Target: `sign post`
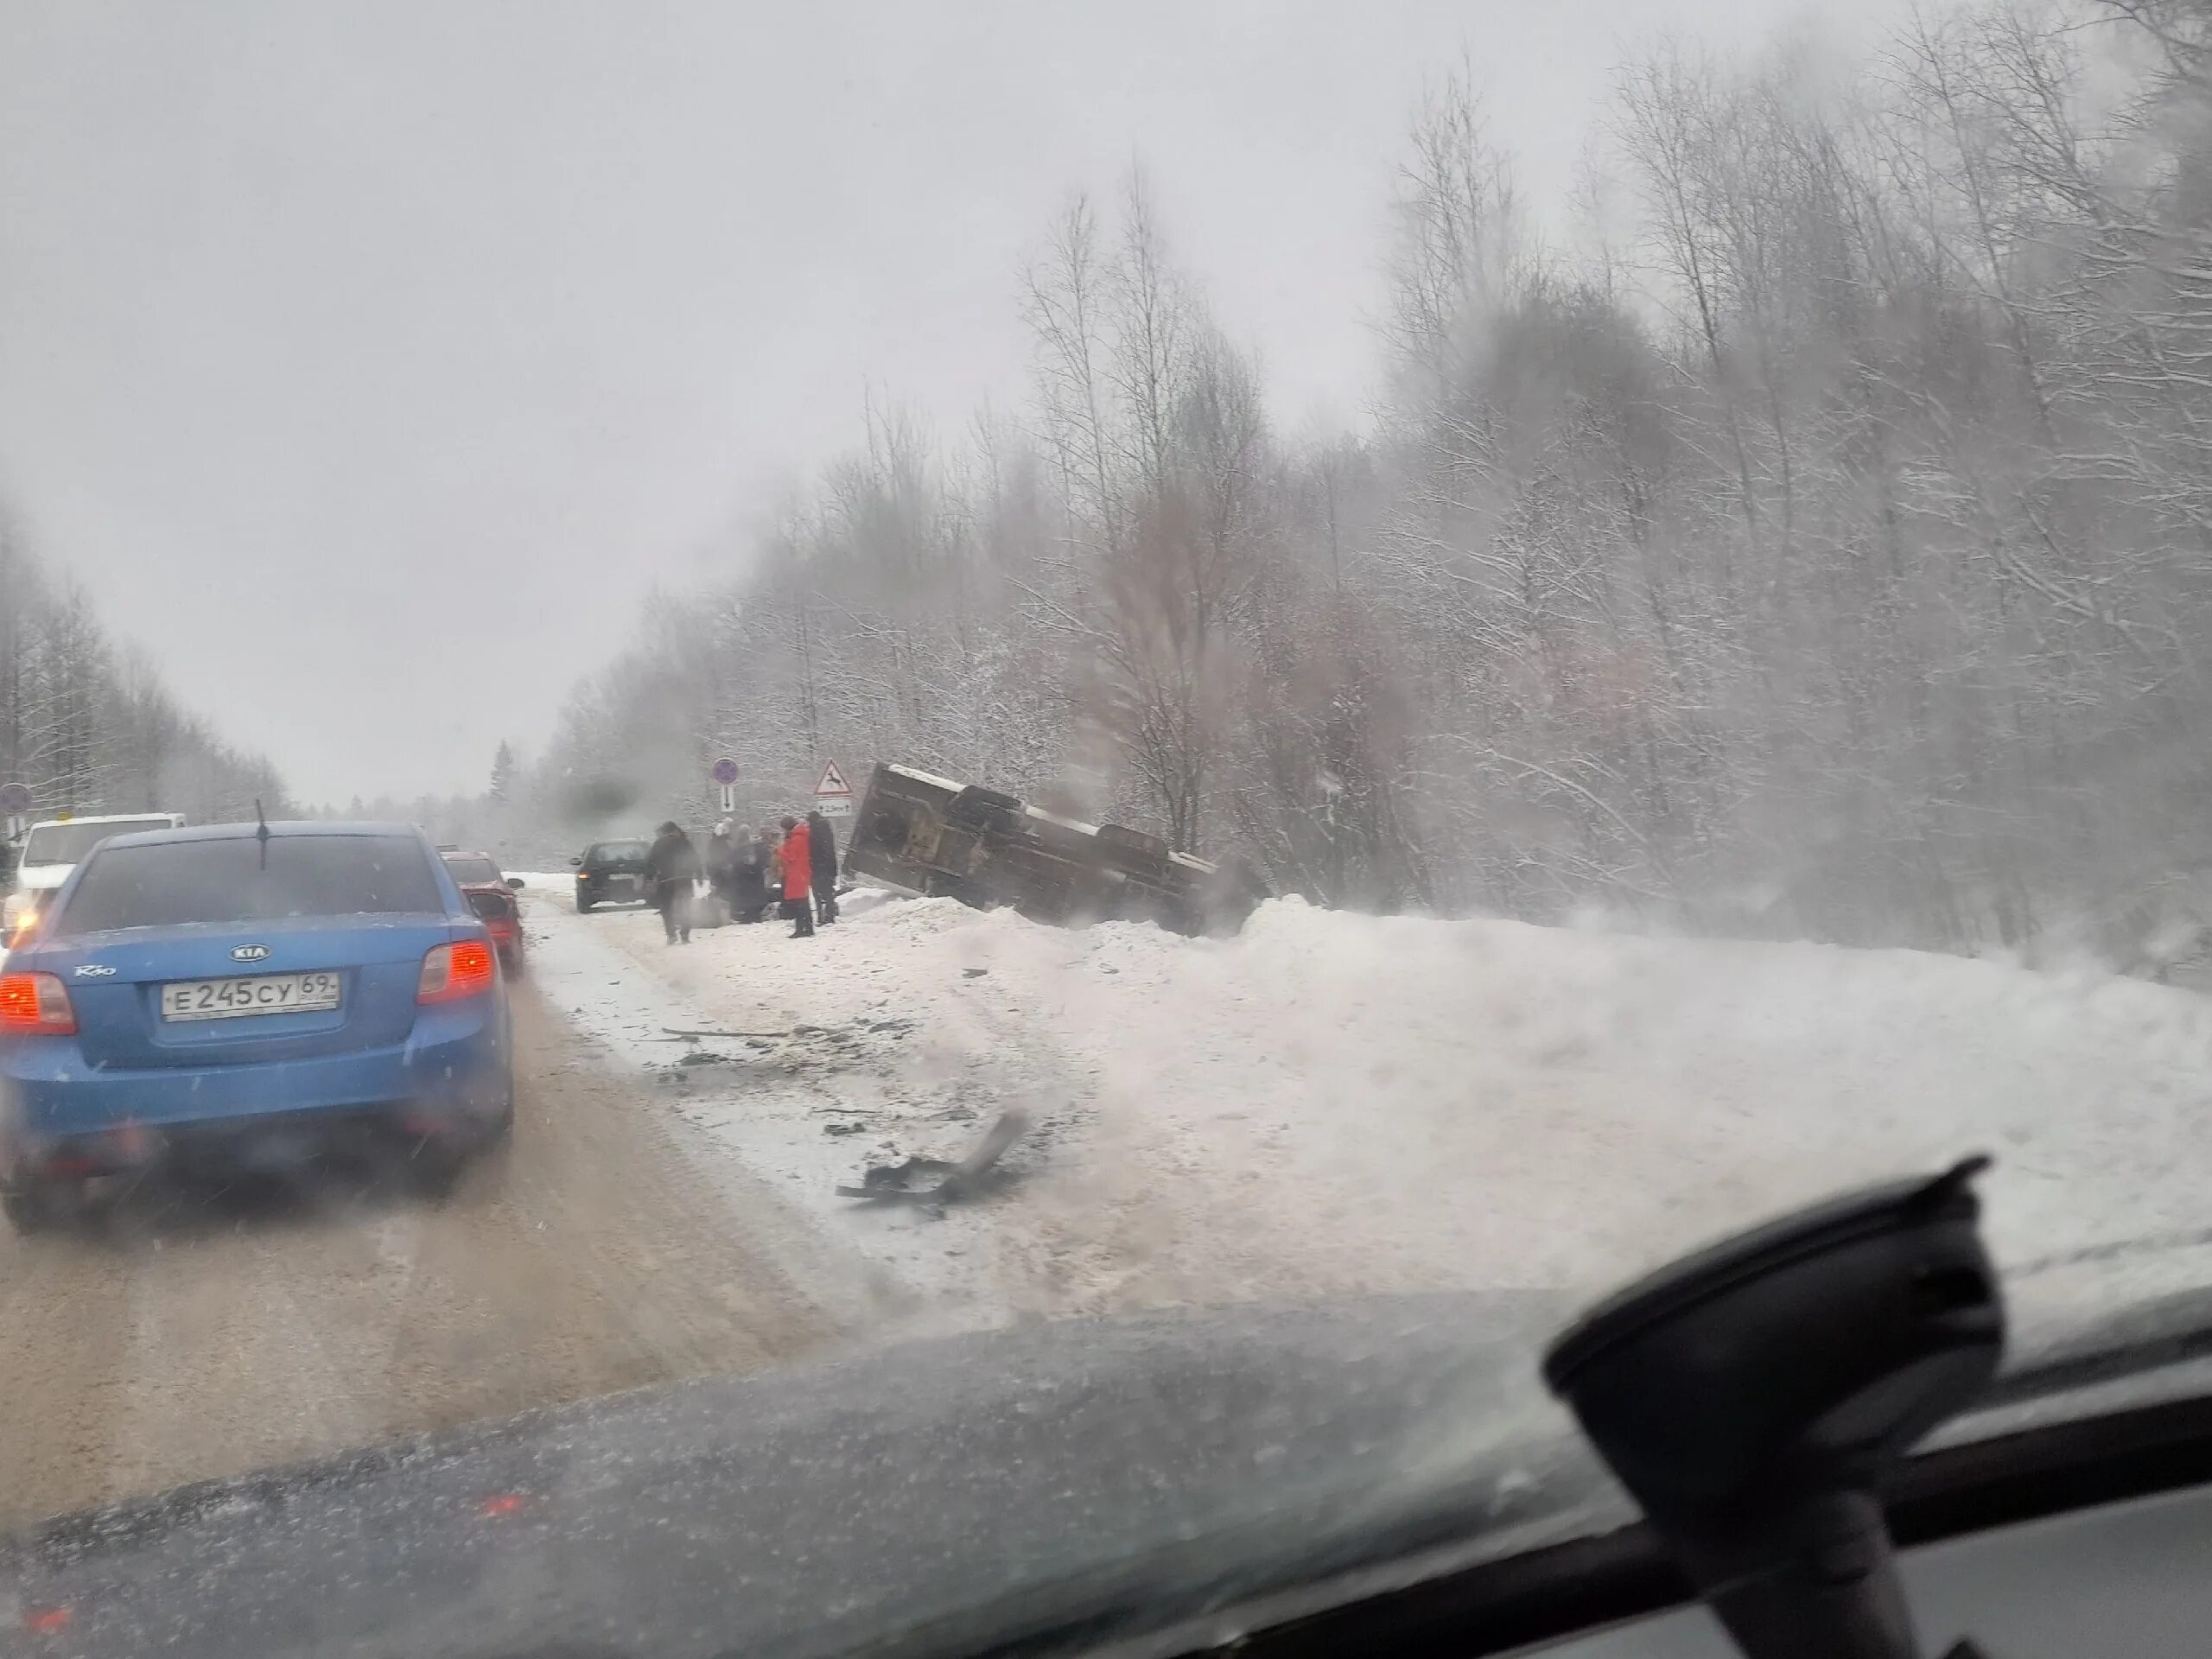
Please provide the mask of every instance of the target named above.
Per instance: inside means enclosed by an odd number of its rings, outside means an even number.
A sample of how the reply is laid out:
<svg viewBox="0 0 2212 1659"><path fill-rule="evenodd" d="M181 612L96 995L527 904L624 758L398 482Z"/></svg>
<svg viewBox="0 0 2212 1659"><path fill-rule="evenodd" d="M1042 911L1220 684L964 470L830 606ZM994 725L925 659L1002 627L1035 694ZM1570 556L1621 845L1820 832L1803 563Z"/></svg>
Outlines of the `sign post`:
<svg viewBox="0 0 2212 1659"><path fill-rule="evenodd" d="M720 787L720 809L725 815L736 810L734 786L740 776L740 769L737 762L733 757L724 756L714 762L710 774L714 782Z"/></svg>
<svg viewBox="0 0 2212 1659"><path fill-rule="evenodd" d="M20 781L10 781L0 785L0 814L4 814L7 820L7 833L10 839L20 838L23 832L23 819L34 805L35 798L29 788Z"/></svg>
<svg viewBox="0 0 2212 1659"><path fill-rule="evenodd" d="M854 810L854 792L835 760L826 763L814 791L817 809L825 817L840 818L852 817Z"/></svg>

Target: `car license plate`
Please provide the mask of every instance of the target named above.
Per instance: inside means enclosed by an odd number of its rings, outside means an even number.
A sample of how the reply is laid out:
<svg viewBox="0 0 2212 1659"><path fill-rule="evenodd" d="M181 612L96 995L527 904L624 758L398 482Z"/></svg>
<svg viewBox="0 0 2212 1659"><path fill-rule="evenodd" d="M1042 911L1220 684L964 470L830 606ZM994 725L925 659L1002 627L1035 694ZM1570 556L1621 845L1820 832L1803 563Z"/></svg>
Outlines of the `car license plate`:
<svg viewBox="0 0 2212 1659"><path fill-rule="evenodd" d="M168 1021L202 1020L283 1013L332 1010L340 1004L340 978L335 971L315 972L164 983L161 988L162 1017Z"/></svg>
<svg viewBox="0 0 2212 1659"><path fill-rule="evenodd" d="M606 884L609 892L628 892L633 885L632 878L626 876L611 876L607 879Z"/></svg>

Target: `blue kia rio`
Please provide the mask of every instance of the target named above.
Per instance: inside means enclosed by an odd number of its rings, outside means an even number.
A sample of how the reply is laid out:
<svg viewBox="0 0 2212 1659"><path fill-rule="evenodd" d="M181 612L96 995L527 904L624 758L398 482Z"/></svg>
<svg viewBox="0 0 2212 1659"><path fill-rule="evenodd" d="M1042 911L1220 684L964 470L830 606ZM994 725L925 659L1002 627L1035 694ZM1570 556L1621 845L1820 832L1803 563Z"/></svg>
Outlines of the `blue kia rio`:
<svg viewBox="0 0 2212 1659"><path fill-rule="evenodd" d="M469 1153L505 1135L513 1116L510 1023L493 943L424 836L411 826L289 822L167 830L110 837L79 864L33 927L0 961L0 1198L17 1230L33 1230L73 1211L89 1180L173 1164L281 1171L353 1150L403 1153L432 1187L448 1183Z"/></svg>

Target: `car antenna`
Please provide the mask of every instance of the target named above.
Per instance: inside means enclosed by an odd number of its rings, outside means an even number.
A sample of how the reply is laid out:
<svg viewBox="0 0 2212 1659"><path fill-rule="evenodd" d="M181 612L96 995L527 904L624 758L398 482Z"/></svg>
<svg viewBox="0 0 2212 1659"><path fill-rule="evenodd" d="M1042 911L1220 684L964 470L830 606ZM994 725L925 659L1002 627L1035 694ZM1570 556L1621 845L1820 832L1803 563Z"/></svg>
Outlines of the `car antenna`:
<svg viewBox="0 0 2212 1659"><path fill-rule="evenodd" d="M256 837L259 845L260 857L260 868L265 871L267 849L271 833L267 823L262 801L257 797L255 803L257 820Z"/></svg>

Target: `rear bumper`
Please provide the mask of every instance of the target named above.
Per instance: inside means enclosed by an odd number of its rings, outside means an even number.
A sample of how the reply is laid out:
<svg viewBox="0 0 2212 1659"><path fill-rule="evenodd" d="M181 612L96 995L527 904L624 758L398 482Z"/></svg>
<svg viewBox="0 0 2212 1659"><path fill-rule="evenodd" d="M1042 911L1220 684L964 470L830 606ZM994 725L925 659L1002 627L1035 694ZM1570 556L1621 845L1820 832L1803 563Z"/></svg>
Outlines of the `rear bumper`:
<svg viewBox="0 0 2212 1659"><path fill-rule="evenodd" d="M191 1150L216 1148L280 1129L289 1135L323 1122L334 1132L365 1121L404 1125L415 1133L464 1138L488 1130L504 1117L511 1098L509 1040L504 1001L496 995L420 1012L413 1036L406 1044L307 1059L215 1067L96 1071L85 1064L72 1038L29 1039L0 1046L0 1173L36 1170L65 1160L79 1173L116 1171Z"/></svg>
<svg viewBox="0 0 2212 1659"><path fill-rule="evenodd" d="M640 876L616 881L603 878L576 881L574 885L576 896L589 903L644 903L651 897L651 887Z"/></svg>
<svg viewBox="0 0 2212 1659"><path fill-rule="evenodd" d="M504 1113L427 1112L418 1103L395 1102L372 1107L272 1113L150 1128L138 1125L43 1142L0 1167L0 1184L76 1180L155 1173L188 1178L258 1173L303 1173L319 1166L371 1167L429 1151L465 1154L489 1142L499 1132Z"/></svg>

